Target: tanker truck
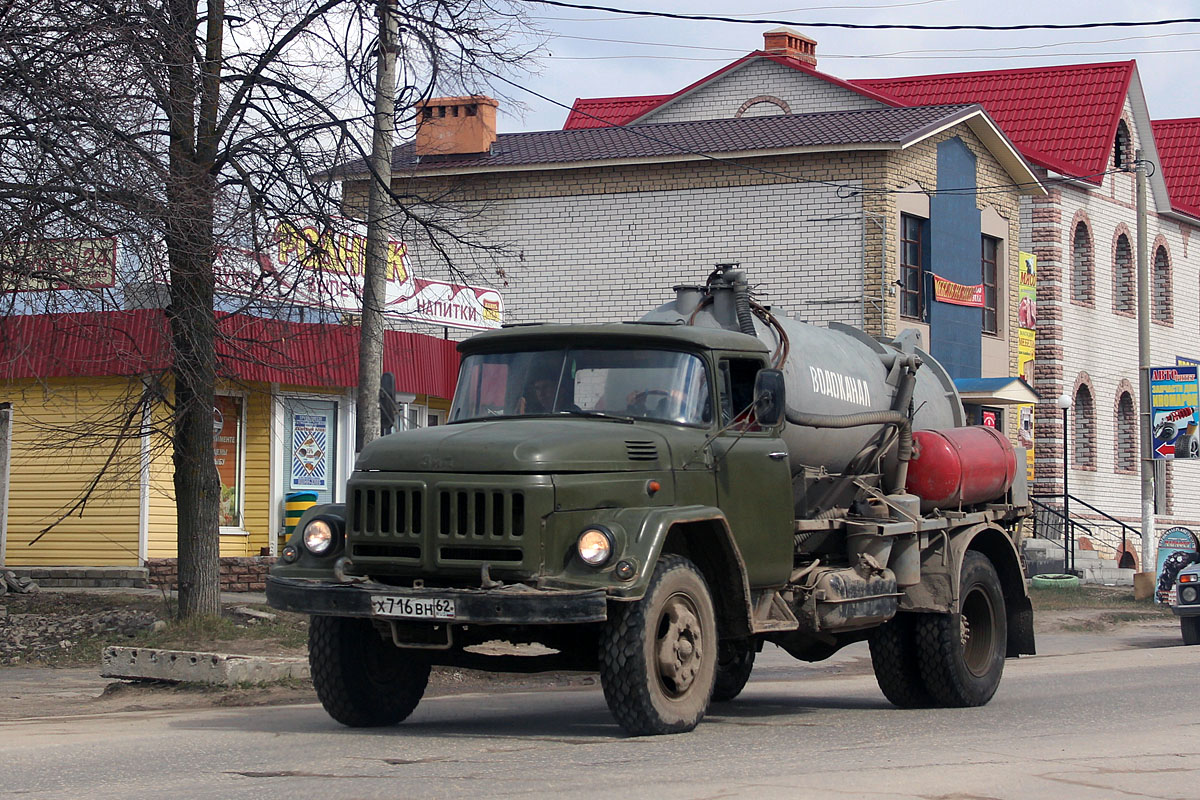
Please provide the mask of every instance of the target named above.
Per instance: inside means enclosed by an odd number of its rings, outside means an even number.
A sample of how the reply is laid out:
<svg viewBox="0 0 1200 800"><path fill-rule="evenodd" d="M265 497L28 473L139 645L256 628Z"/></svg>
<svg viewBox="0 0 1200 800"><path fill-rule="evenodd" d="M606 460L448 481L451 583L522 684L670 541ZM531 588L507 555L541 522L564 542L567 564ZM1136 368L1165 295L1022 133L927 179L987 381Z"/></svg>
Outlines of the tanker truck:
<svg viewBox="0 0 1200 800"><path fill-rule="evenodd" d="M306 511L267 580L271 606L308 614L311 678L326 712L345 726L388 726L409 717L424 693L432 665L515 672L598 670L606 702L619 725L632 735L676 733L694 729L711 705L737 698L767 643L807 662L825 659L850 643L867 640L879 688L899 707L966 707L986 704L997 690L1006 657L1034 653L1032 612L1017 542L1019 522L1030 514L1023 452L992 428L967 426L954 382L911 333L883 342L847 326L817 327L781 317L753 300L742 269L716 269L704 285L675 287L675 298L634 324L518 324L461 342L461 373L446 425L383 436L361 450L343 502Z"/></svg>

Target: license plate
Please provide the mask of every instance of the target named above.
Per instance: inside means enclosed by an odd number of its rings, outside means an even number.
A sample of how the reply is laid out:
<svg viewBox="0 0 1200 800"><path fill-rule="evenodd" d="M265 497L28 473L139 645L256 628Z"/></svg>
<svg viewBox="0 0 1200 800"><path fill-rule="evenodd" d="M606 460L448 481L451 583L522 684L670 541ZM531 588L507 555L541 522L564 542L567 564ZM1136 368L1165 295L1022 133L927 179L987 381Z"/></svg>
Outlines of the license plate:
<svg viewBox="0 0 1200 800"><path fill-rule="evenodd" d="M444 598L426 598L399 596L377 596L371 596L371 609L374 616L411 618L420 619L455 619L455 600Z"/></svg>

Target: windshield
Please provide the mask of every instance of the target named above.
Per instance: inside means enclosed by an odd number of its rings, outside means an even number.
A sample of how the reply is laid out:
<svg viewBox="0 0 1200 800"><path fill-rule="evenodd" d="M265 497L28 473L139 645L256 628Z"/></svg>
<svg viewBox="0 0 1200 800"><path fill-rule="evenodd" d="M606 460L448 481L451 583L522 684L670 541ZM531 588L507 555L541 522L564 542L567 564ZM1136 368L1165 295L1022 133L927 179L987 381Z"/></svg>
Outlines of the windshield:
<svg viewBox="0 0 1200 800"><path fill-rule="evenodd" d="M483 418L533 416L552 414L595 414L625 418L643 418L696 426L708 425L712 418L709 384L703 360L694 354L662 350L602 349L564 349L471 355L464 359L449 421L454 422Z"/></svg>

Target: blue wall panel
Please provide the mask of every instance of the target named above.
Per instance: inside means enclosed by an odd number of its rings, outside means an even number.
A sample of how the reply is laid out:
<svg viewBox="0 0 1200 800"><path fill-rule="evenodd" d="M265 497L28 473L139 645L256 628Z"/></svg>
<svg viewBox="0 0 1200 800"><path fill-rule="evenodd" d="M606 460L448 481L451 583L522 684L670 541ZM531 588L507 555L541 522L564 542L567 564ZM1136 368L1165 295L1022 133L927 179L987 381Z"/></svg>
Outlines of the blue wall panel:
<svg viewBox="0 0 1200 800"><path fill-rule="evenodd" d="M950 138L937 146L937 191L930 200L930 249L929 268L933 273L960 284L975 285L981 282L981 216L974 191L946 192L976 186L976 158L959 138ZM928 297L931 353L946 369L952 378L976 378L981 376L981 310L934 301L931 280Z"/></svg>

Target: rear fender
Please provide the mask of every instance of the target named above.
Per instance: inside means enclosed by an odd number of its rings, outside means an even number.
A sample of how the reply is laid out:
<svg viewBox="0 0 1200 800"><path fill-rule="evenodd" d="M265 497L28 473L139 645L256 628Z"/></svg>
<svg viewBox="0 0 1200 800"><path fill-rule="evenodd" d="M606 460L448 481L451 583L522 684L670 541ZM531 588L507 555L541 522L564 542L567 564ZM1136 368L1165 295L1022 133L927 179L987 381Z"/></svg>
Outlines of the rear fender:
<svg viewBox="0 0 1200 800"><path fill-rule="evenodd" d="M952 575L955 609L959 601L961 568L966 551L977 551L989 558L998 573L1006 605L1008 629L1006 657L1035 654L1032 605L1028 595L1024 572L1019 553L1010 536L1001 528L986 523L972 526L950 534L951 563L955 565Z"/></svg>

